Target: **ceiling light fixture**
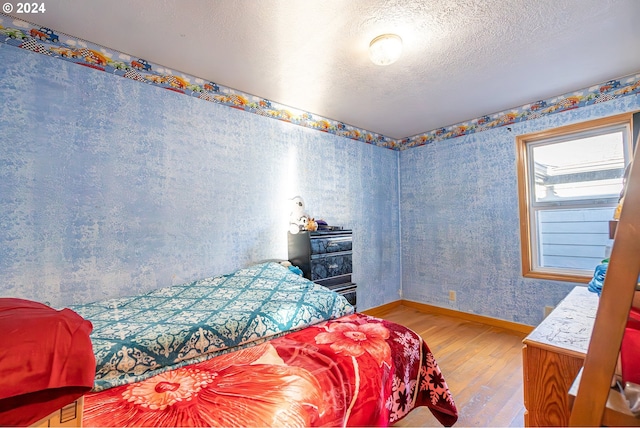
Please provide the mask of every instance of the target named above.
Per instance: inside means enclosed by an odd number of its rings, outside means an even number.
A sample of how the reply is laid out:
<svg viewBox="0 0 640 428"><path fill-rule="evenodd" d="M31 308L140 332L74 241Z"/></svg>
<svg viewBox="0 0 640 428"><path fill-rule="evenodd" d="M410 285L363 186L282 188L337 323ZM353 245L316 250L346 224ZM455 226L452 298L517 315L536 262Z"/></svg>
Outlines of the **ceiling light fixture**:
<svg viewBox="0 0 640 428"><path fill-rule="evenodd" d="M398 35L392 34L384 34L374 38L371 42L369 48L369 54L372 62L377 65L388 65L394 63L400 56L402 52L402 40Z"/></svg>

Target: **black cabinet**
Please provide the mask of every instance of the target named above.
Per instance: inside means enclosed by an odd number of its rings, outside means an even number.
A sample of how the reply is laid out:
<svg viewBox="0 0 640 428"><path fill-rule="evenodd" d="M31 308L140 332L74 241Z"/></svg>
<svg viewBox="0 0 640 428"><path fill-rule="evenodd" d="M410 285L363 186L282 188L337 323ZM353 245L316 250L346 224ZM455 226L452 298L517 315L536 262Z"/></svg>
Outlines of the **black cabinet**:
<svg viewBox="0 0 640 428"><path fill-rule="evenodd" d="M318 231L314 232L304 231L294 234L288 233L288 257L290 262L301 269L304 277L333 290L342 295L355 307L357 302L356 285L352 281L352 230L332 230L330 231Z"/></svg>

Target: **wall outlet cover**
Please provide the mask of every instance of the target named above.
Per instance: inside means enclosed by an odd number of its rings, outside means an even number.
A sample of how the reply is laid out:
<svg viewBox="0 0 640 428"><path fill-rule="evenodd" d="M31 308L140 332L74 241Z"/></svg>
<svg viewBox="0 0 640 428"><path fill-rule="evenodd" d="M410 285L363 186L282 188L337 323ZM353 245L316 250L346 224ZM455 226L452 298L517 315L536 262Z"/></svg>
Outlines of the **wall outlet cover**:
<svg viewBox="0 0 640 428"><path fill-rule="evenodd" d="M545 306L544 309L544 316L545 318L553 311L555 307L553 306Z"/></svg>

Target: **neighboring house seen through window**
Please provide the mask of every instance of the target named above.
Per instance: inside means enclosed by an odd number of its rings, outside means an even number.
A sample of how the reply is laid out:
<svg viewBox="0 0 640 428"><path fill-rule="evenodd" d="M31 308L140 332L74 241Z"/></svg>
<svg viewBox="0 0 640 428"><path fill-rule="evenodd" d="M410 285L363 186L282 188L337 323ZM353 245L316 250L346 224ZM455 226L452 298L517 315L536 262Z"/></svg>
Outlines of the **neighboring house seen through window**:
<svg viewBox="0 0 640 428"><path fill-rule="evenodd" d="M625 114L517 137L521 243L523 276L578 282L589 282L596 267L607 256L613 241L609 237L609 224L620 196L624 171L631 157L631 114Z"/></svg>

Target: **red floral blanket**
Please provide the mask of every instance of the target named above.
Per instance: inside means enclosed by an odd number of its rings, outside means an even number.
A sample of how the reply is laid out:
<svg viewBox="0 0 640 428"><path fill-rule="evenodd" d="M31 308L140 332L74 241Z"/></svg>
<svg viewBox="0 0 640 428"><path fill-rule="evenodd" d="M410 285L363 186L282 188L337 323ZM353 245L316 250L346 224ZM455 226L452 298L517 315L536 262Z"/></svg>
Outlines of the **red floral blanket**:
<svg viewBox="0 0 640 428"><path fill-rule="evenodd" d="M253 347L218 356L205 361L156 375L143 381L113 388L85 396L84 426L386 426L399 420L416 406L428 406L442 425L451 426L457 421L457 410L447 385L435 360L428 347L417 334L401 325L360 314L356 314L321 323Z"/></svg>

